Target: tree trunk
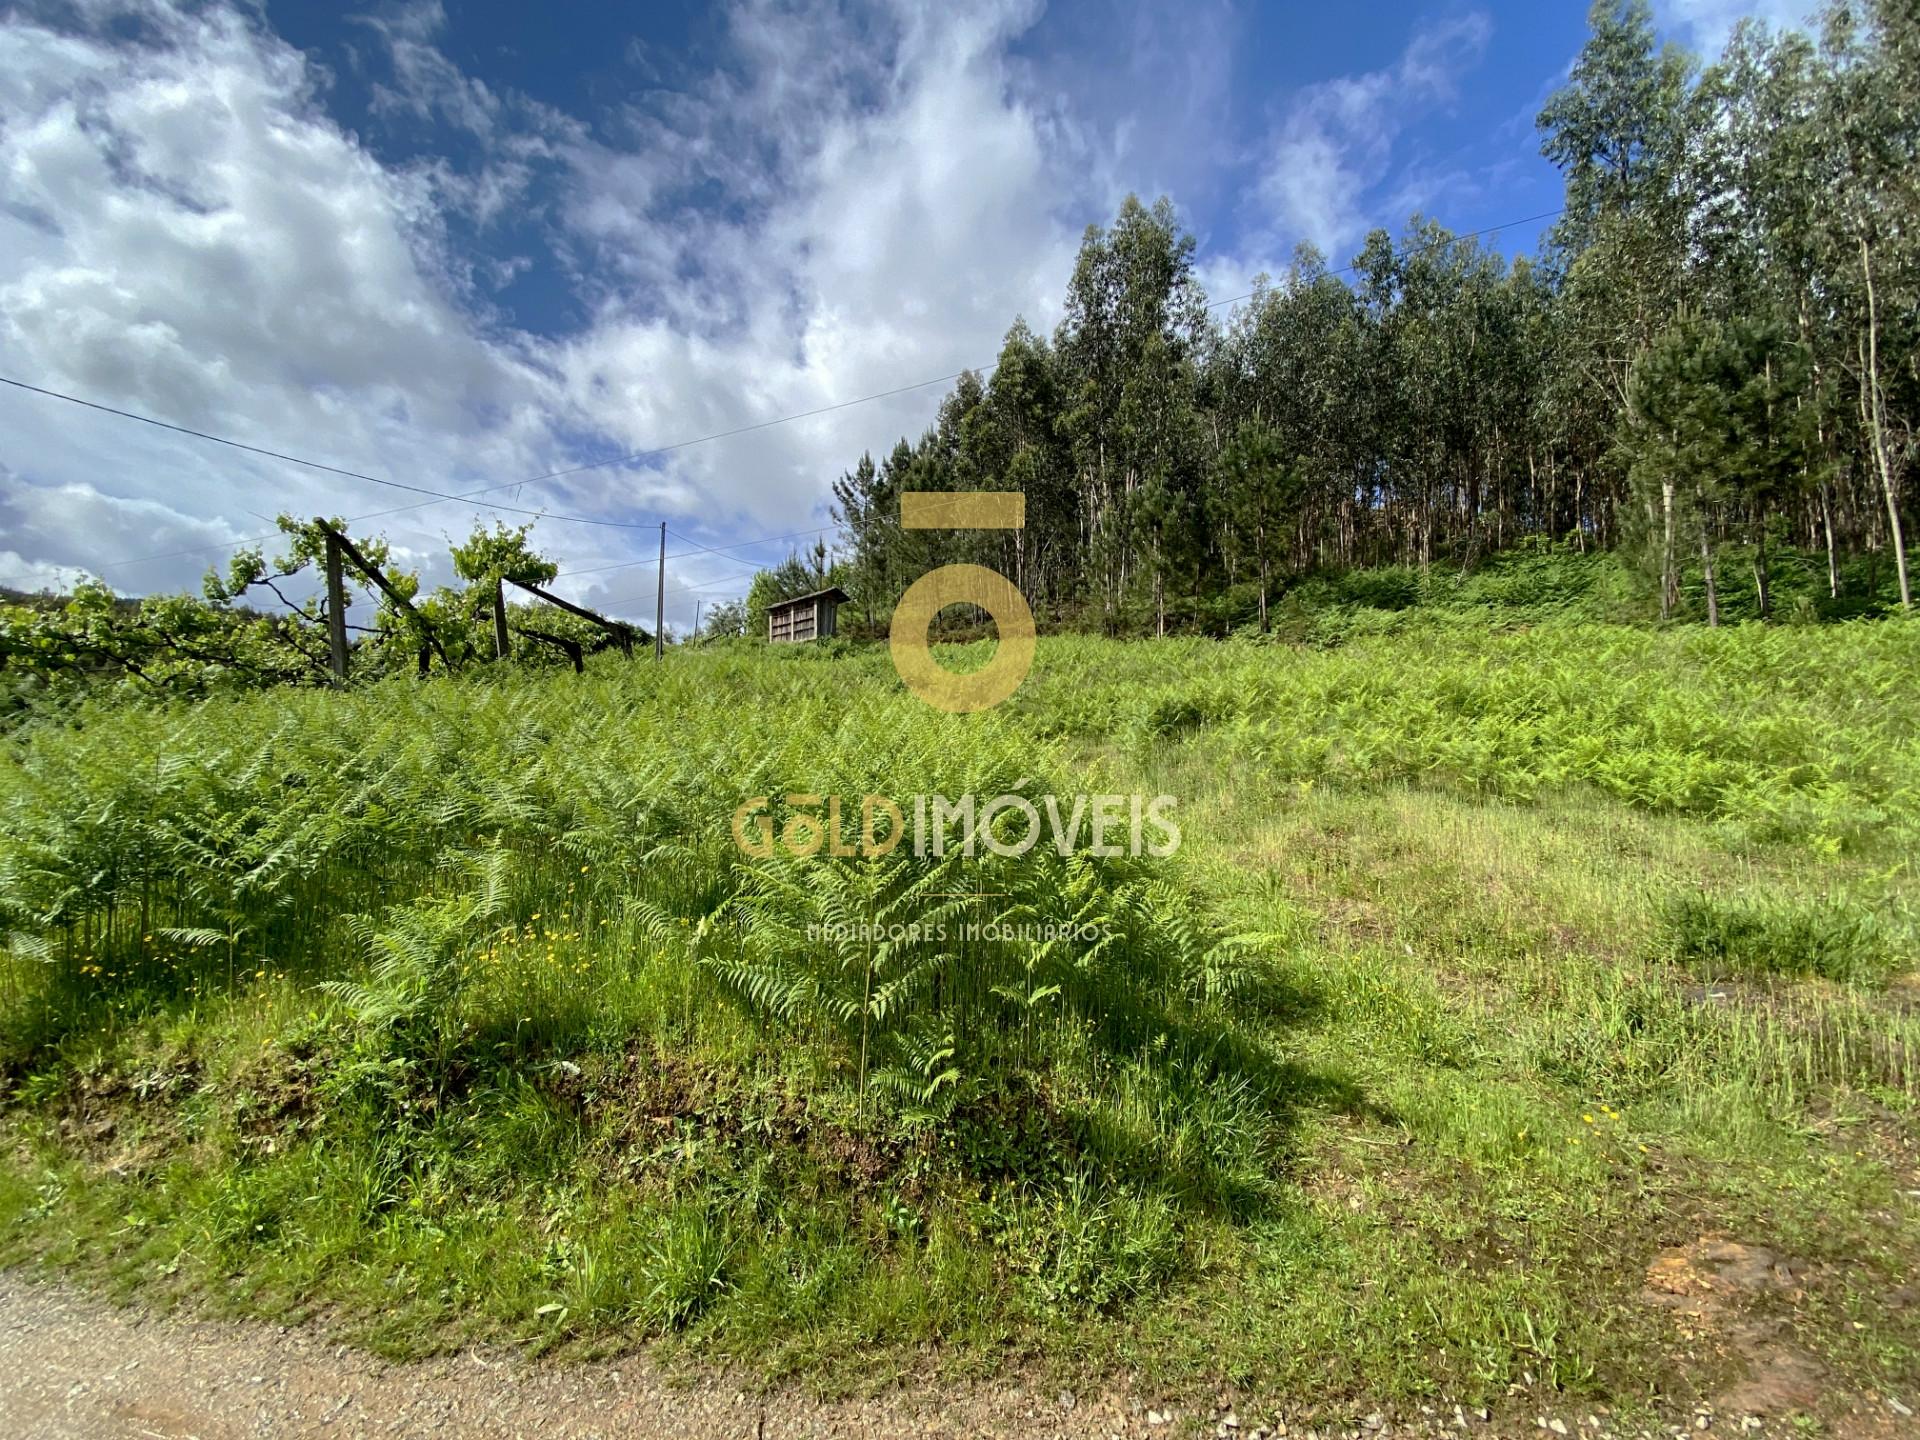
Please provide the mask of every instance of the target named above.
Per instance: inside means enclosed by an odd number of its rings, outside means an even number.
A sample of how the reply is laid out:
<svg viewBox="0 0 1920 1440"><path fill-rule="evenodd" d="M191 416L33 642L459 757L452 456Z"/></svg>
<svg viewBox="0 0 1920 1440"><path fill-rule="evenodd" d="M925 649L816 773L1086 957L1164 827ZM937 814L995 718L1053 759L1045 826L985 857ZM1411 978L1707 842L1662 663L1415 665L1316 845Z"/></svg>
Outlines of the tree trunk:
<svg viewBox="0 0 1920 1440"><path fill-rule="evenodd" d="M1269 589L1269 561L1262 535L1260 552L1259 575L1259 615L1262 635L1269 633L1268 593Z"/></svg>
<svg viewBox="0 0 1920 1440"><path fill-rule="evenodd" d="M1576 465L1574 476L1574 520L1579 552L1584 555L1587 551L1587 532L1584 516L1584 496L1583 473Z"/></svg>
<svg viewBox="0 0 1920 1440"><path fill-rule="evenodd" d="M1708 623L1711 628L1717 628L1719 621L1719 610L1717 594L1717 581L1713 550L1707 520L1704 513L1701 518L1699 536L1705 588Z"/></svg>
<svg viewBox="0 0 1920 1440"><path fill-rule="evenodd" d="M1912 601L1896 487L1884 433L1884 407L1877 372L1877 310L1868 245L1864 236L1859 240L1868 311L1866 333L1862 341L1863 382L1862 389L1862 406L1885 499L1891 543L1894 551L1902 609L1912 609Z"/></svg>
<svg viewBox="0 0 1920 1440"><path fill-rule="evenodd" d="M1662 482L1662 516L1661 619L1666 622L1672 618L1678 599L1678 583L1676 569L1675 530L1675 484L1670 480Z"/></svg>
<svg viewBox="0 0 1920 1440"><path fill-rule="evenodd" d="M1759 614L1762 620L1770 619L1770 584L1766 552L1765 512L1757 511L1754 522L1754 541L1755 545L1753 568Z"/></svg>
<svg viewBox="0 0 1920 1440"><path fill-rule="evenodd" d="M1156 638L1164 638L1166 632L1164 594L1164 570L1159 542L1155 542L1153 557L1153 594L1156 616Z"/></svg>
<svg viewBox="0 0 1920 1440"><path fill-rule="evenodd" d="M1820 487L1820 511L1825 541L1830 592L1830 598L1838 599L1840 586L1830 488L1824 480Z"/></svg>

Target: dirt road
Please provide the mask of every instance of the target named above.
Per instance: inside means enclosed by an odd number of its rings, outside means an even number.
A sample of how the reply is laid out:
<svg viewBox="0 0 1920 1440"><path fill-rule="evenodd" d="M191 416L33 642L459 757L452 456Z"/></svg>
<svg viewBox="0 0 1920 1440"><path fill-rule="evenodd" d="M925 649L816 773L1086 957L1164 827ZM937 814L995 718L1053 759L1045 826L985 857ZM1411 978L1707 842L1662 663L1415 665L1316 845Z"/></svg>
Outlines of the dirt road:
<svg viewBox="0 0 1920 1440"><path fill-rule="evenodd" d="M142 1313L11 1274L0 1274L0 1435L12 1440L241 1440L245 1437L523 1437L559 1440L669 1437L934 1436L1102 1436L1136 1429L1124 1406L1028 1397L1015 1390L945 1388L936 1396L894 1391L883 1400L817 1401L796 1393L765 1400L720 1382L675 1387L641 1359L614 1364L546 1364L477 1353L399 1366L329 1342L312 1330Z"/></svg>
<svg viewBox="0 0 1920 1440"><path fill-rule="evenodd" d="M1786 1417L1681 1414L1660 1425L1623 1431L1581 1406L1565 1414L1481 1416L1438 1404L1400 1423L1366 1414L1344 1424L1266 1428L1232 1413L1228 1402L1188 1411L1124 1391L1089 1397L1029 1391L1012 1384L893 1387L877 1398L823 1401L790 1389L765 1397L720 1377L674 1382L640 1356L604 1363L544 1363L509 1354L472 1352L424 1362L392 1364L327 1340L319 1330L124 1309L59 1285L0 1271L0 1440L249 1440L253 1437L471 1437L475 1440L652 1440L656 1437L1049 1437L1229 1436L1233 1440L1490 1440L1497 1436L1612 1440L1621 1435L1759 1440L1794 1429ZM1829 1434L1849 1440L1890 1440L1916 1424L1900 1401L1877 1397L1829 1419Z"/></svg>

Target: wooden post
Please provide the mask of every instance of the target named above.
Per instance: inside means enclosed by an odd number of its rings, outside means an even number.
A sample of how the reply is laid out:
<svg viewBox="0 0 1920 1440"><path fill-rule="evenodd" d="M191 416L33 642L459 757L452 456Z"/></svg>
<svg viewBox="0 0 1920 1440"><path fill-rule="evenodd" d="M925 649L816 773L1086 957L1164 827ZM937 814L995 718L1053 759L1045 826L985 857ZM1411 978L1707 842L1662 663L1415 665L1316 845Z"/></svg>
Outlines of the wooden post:
<svg viewBox="0 0 1920 1440"><path fill-rule="evenodd" d="M492 615L497 658L504 659L509 657L511 650L504 597L504 582L497 577L493 583L492 606Z"/></svg>
<svg viewBox="0 0 1920 1440"><path fill-rule="evenodd" d="M576 673L584 673L584 647L576 640L516 624L512 630L524 637L554 646L567 654Z"/></svg>
<svg viewBox="0 0 1920 1440"><path fill-rule="evenodd" d="M621 622L611 620L593 611L569 602L533 584L523 581L512 581L517 587L554 606L595 624L609 634L627 657L631 658L632 651L633 629Z"/></svg>
<svg viewBox="0 0 1920 1440"><path fill-rule="evenodd" d="M429 650L439 653L443 663L451 673L453 665L431 624L418 612L409 599L394 588L378 567L374 566L348 537L335 529L323 518L316 517L313 523L328 538L330 550L337 547L347 561L353 564L358 572L377 587L400 610L418 623L424 633L426 641L421 653L421 674L426 674Z"/></svg>
<svg viewBox="0 0 1920 1440"><path fill-rule="evenodd" d="M343 578L342 553L336 536L329 532L326 537L326 574L330 660L334 686L341 689L347 681L349 657L345 612L346 608Z"/></svg>
<svg viewBox="0 0 1920 1440"><path fill-rule="evenodd" d="M657 577L655 647L655 657L657 662L663 656L664 600L664 591L667 527L663 520L660 527L660 541Z"/></svg>

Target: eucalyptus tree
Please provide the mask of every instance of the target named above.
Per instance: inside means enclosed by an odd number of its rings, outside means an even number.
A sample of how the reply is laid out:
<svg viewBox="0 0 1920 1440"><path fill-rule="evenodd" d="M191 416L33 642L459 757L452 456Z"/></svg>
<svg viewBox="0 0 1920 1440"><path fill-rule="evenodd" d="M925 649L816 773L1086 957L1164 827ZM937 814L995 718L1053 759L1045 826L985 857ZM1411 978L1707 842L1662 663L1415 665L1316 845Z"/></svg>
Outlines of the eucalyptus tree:
<svg viewBox="0 0 1920 1440"><path fill-rule="evenodd" d="M1371 231L1352 265L1356 294L1356 348L1361 372L1365 375L1365 426L1354 488L1357 526L1363 531L1356 557L1363 562L1409 559L1404 516L1399 514L1404 478L1416 469L1422 429L1417 405L1418 377L1410 372L1412 357L1402 335L1404 321L1398 307L1399 260L1386 230ZM1376 538L1385 540L1387 549L1373 548Z"/></svg>
<svg viewBox="0 0 1920 1440"><path fill-rule="evenodd" d="M1332 559L1352 564L1358 525L1353 514L1361 483L1372 471L1364 452L1374 400L1360 354L1361 320L1356 293L1328 272L1323 256L1311 246L1302 245L1278 284L1259 280L1249 304L1235 313L1214 352L1212 400L1217 412L1208 417L1207 428L1219 450L1247 423L1271 427L1283 451L1304 461L1297 532L1304 559L1317 550L1323 527L1331 527Z"/></svg>
<svg viewBox="0 0 1920 1440"><path fill-rule="evenodd" d="M1914 357L1920 290L1920 116L1913 87L1920 78L1920 22L1897 0L1881 0L1862 6L1842 0L1828 11L1822 46L1827 65L1820 124L1830 165L1824 232L1826 270L1840 298L1854 342L1849 360L1867 456L1880 485L1902 607L1912 606L1901 512L1901 490L1920 414L1920 376Z"/></svg>
<svg viewBox="0 0 1920 1440"><path fill-rule="evenodd" d="M1033 605L1050 605L1057 610L1069 600L1074 586L1079 518L1070 453L1060 433L1057 365L1050 346L1019 319L1008 332L981 402L969 415L962 441L969 455L968 471L981 488L1017 490L1024 496L1025 526L1017 531L983 532L979 539L983 559L1014 579Z"/></svg>
<svg viewBox="0 0 1920 1440"><path fill-rule="evenodd" d="M1575 373L1600 391L1600 403L1611 412L1625 404L1627 377L1638 357L1673 320L1685 292L1686 224L1692 199L1682 187L1694 113L1687 100L1692 60L1675 45L1657 46L1647 0L1596 0L1589 17L1591 32L1565 86L1551 96L1538 117L1543 153L1565 173L1566 210L1548 236L1548 261L1555 267L1565 319L1562 340L1571 347Z"/></svg>
<svg viewBox="0 0 1920 1440"><path fill-rule="evenodd" d="M1257 583L1259 624L1263 634L1270 630L1269 598L1275 552L1284 545L1288 527L1297 523L1306 482L1304 465L1288 456L1277 429L1255 419L1242 425L1221 454L1219 470L1228 544L1236 554L1243 553L1251 561Z"/></svg>
<svg viewBox="0 0 1920 1440"><path fill-rule="evenodd" d="M1207 324L1204 298L1193 275L1194 238L1180 227L1170 202L1163 198L1150 209L1129 195L1111 228L1089 226L1077 258L1055 344L1062 382L1062 430L1069 445L1078 484L1088 558L1096 578L1104 622L1113 627L1130 582L1138 573L1136 497L1144 484L1156 486L1156 497L1146 527L1148 547L1159 557L1166 556L1166 513L1183 478L1176 458L1187 417L1177 412L1192 405L1192 364ZM1164 576L1159 559L1148 564L1157 593L1163 594Z"/></svg>

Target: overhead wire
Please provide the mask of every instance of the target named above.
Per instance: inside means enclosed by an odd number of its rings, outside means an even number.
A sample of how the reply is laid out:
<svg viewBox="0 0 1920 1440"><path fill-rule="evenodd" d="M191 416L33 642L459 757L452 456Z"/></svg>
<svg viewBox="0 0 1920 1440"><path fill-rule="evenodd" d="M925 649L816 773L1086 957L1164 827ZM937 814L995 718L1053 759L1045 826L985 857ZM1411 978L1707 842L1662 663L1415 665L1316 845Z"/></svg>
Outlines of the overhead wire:
<svg viewBox="0 0 1920 1440"><path fill-rule="evenodd" d="M130 411L4 375L0 383L19 390L308 469L430 497L412 504L346 517L349 524L445 503L477 502L482 508L562 522L625 530L652 530L660 521L625 521L547 511L478 500L479 496L605 468L819 416L956 380L969 373L986 374L997 368L997 361L839 402L683 440L457 493L396 481ZM1553 218L1565 212L1565 206L1470 232L1449 235L1395 252L1395 258L1402 260L1519 225ZM279 537L275 534L115 561L94 568L109 570L189 555L234 551ZM677 537L701 553L722 554L778 540L822 533L839 527L833 525L712 548L674 531ZM577 575L658 564L650 558L568 573ZM1206 305L1209 310L1240 303L1263 293L1257 289ZM1357 261L1322 272L1331 276L1351 272L1362 262Z"/></svg>

